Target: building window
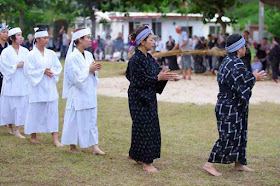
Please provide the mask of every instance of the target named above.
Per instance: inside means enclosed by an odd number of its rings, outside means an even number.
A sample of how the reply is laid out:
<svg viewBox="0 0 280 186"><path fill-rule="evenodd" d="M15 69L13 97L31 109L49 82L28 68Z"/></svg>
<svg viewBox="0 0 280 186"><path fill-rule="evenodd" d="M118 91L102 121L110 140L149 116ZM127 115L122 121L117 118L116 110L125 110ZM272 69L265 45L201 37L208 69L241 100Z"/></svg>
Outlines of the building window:
<svg viewBox="0 0 280 186"><path fill-rule="evenodd" d="M182 26L182 30L187 32L189 38L192 38L192 33L193 35L192 31L193 33L192 28L193 27L187 26Z"/></svg>
<svg viewBox="0 0 280 186"><path fill-rule="evenodd" d="M215 34L220 33L220 26L209 26L209 34Z"/></svg>
<svg viewBox="0 0 280 186"><path fill-rule="evenodd" d="M152 24L152 28L155 35L160 36L162 35L161 26L162 26L161 22L153 22Z"/></svg>

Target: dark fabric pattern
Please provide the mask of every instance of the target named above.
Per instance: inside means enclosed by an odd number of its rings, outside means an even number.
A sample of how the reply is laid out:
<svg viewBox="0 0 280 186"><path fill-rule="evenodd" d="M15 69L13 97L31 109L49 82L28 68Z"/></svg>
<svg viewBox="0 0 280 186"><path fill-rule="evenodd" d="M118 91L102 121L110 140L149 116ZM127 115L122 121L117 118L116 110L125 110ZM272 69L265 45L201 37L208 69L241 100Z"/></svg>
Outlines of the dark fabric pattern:
<svg viewBox="0 0 280 186"><path fill-rule="evenodd" d="M160 73L161 69L154 59L149 53L147 57L141 52L137 48L135 53L129 61L126 73L126 78L130 81L130 85L128 90L128 94L130 114L132 119L132 127L131 146L129 152L129 156L133 159L140 162L144 163L149 164L153 163L153 159L160 158L161 142L161 136L159 120L158 118L157 101L156 93L162 93L167 81L158 81L157 75Z"/></svg>
<svg viewBox="0 0 280 186"><path fill-rule="evenodd" d="M3 76L1 72L0 73L0 94L1 92L3 79ZM0 43L0 56L2 52L7 46L8 48L8 44L6 43L5 43L4 48Z"/></svg>
<svg viewBox="0 0 280 186"><path fill-rule="evenodd" d="M206 68L203 64L203 56L201 55L193 55L194 63L194 72L197 73L204 73L206 70ZM203 50L205 47L200 41L199 42L195 47L196 50Z"/></svg>
<svg viewBox="0 0 280 186"><path fill-rule="evenodd" d="M219 89L218 99L215 110L216 114L217 122L217 126L219 134L219 138L216 142L213 148L209 158L208 162L228 164L229 163L238 162L243 165L247 165L246 156L247 135L248 125L248 114L249 100L251 96L251 92L253 87L255 83L255 78L252 72L248 71L242 60L235 56L226 56L221 65L218 72L217 79L219 85Z"/></svg>

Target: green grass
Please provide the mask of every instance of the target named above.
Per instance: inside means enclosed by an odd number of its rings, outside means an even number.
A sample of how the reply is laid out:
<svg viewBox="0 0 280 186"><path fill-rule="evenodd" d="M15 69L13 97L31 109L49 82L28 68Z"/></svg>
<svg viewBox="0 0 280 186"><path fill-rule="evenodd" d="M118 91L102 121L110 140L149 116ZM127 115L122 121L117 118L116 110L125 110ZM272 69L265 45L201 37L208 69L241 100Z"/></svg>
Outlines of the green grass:
<svg viewBox="0 0 280 186"><path fill-rule="evenodd" d="M257 171L252 173L233 172L233 165L217 165L217 169L223 173L222 177L216 178L205 173L201 168L207 159L212 148L218 136L215 118L214 105L179 104L175 103L159 102L159 113L162 135L162 147L161 158L155 161L155 165L160 171L156 174L148 174L142 171L141 165L128 161L124 158L130 147L131 123L127 99L123 98L114 98L103 96L98 96L98 111L99 147L109 153L104 157L91 155L91 149L85 149L83 154L69 154L68 146L60 149L53 146L51 134L38 134L42 144L34 145L29 142L30 136L26 139L19 139L8 134L6 127L0 127L0 185L238 185L280 185L280 144L279 137L280 122L279 117L280 105L265 103L261 105L251 105L250 109L247 157L249 166ZM102 77L108 77L112 71L121 73L120 69L113 70L117 64L104 63ZM65 100L60 99L59 109L60 121L60 136L62 131ZM62 84L61 79L58 85L60 93Z"/></svg>

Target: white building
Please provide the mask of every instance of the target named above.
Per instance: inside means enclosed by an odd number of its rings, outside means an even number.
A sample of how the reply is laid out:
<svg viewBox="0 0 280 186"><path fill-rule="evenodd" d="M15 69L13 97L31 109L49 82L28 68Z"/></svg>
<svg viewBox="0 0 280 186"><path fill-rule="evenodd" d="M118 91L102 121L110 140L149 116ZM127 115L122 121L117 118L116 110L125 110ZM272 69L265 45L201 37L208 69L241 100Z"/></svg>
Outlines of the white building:
<svg viewBox="0 0 280 186"><path fill-rule="evenodd" d="M153 30L156 36L161 35L164 42L168 41L168 36L172 36L173 39L177 40L178 36L174 28L178 25L182 26L183 30L187 31L190 37L195 36L203 36L207 39L208 34L213 34L220 33L221 28L220 24L215 24L216 21L215 18L209 23L205 24L202 21L202 14L192 14L184 15L176 13L168 13L164 15L160 13L153 13L133 12L127 13L113 12L109 12L103 13L97 12L96 31L96 36L99 35L105 39L107 35L111 35L113 40L116 38L119 32L123 33L124 42L127 43L129 34L133 32L135 29L144 24L148 24ZM79 26L90 27L91 25L89 18L86 18L84 22L78 21L78 19L75 23L77 28ZM226 27L227 28L226 32L230 34L233 33L232 25ZM231 21L226 17L221 18L226 21ZM104 24L105 21L108 24Z"/></svg>

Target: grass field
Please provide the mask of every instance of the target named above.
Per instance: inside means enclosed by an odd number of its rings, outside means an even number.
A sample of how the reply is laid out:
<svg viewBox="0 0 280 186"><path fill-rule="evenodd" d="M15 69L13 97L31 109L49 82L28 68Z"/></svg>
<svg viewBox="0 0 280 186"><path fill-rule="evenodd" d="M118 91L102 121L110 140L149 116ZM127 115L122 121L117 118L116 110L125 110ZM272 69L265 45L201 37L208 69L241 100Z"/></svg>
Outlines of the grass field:
<svg viewBox="0 0 280 186"><path fill-rule="evenodd" d="M217 169L223 173L222 177L216 178L205 173L201 168L207 159L217 137L217 132L214 111L214 105L179 104L163 102L159 102L159 113L162 135L162 157L154 162L160 172L156 174L148 174L142 171L141 166L135 163L127 161L125 157L130 147L131 123L127 99L98 96L98 120L100 148L109 153L104 157L92 155L90 149L85 149L83 154L70 154L67 147L59 149L52 144L51 134L38 134L42 144L36 145L29 143L30 135L25 139L19 139L8 134L6 127L0 127L0 185L238 185L280 185L280 179L280 122L279 117L280 105L267 103L260 105L250 105L248 146L247 151L248 166L255 169L254 173L233 172L233 165L217 165ZM106 63L100 77L118 76L124 72L125 65ZM62 131L65 100L60 99L59 109L60 119L60 131ZM61 81L58 85L61 93Z"/></svg>

